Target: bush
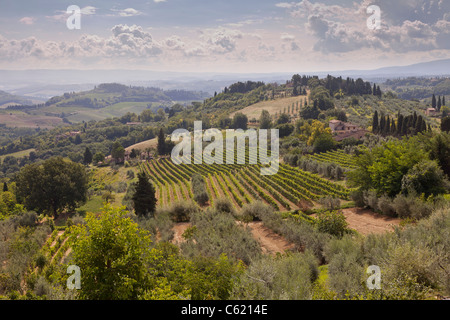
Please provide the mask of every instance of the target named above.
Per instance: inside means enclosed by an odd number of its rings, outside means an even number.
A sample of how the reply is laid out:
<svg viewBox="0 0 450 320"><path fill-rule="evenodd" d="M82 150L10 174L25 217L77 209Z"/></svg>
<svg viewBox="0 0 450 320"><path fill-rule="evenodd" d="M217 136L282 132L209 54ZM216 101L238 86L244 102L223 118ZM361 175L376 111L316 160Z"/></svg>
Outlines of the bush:
<svg viewBox="0 0 450 320"><path fill-rule="evenodd" d="M318 214L317 223L317 227L320 232L325 232L338 237L342 237L348 230L347 228L348 224L345 217L341 211L326 211Z"/></svg>
<svg viewBox="0 0 450 320"><path fill-rule="evenodd" d="M364 207L365 205L364 198L364 194L362 190L361 189L357 189L350 192L350 197L357 207Z"/></svg>
<svg viewBox="0 0 450 320"><path fill-rule="evenodd" d="M378 198L375 190L368 190L368 191L364 191L364 194L363 194L365 205L371 208L375 211L379 210L378 209Z"/></svg>
<svg viewBox="0 0 450 320"><path fill-rule="evenodd" d="M127 191L127 187L128 187L127 183L123 181L120 181L117 186L116 188L116 192L119 193L123 193Z"/></svg>
<svg viewBox="0 0 450 320"><path fill-rule="evenodd" d="M194 200L200 205L204 205L209 201L209 197L207 191L205 182L203 177L199 174L196 174L192 176L191 181L192 191L194 196Z"/></svg>
<svg viewBox="0 0 450 320"><path fill-rule="evenodd" d="M242 276L234 287L230 299L278 300L282 299L299 300L312 299L312 294L313 282L317 279L319 271L317 261L313 254L308 251L304 253L296 253L277 258L266 256L252 263Z"/></svg>
<svg viewBox="0 0 450 320"><path fill-rule="evenodd" d="M134 179L135 175L134 171L130 169L129 171L128 169L126 174L128 179Z"/></svg>
<svg viewBox="0 0 450 320"><path fill-rule="evenodd" d="M395 215L395 211L392 203L393 201L392 199L385 195L383 195L378 199L378 203L377 203L379 211L383 214L386 215L391 216Z"/></svg>
<svg viewBox="0 0 450 320"><path fill-rule="evenodd" d="M239 214L243 217L248 217L252 220L250 221L258 220L262 220L264 216L265 217L268 217L275 213L272 207L268 205L261 201L254 201L256 202L249 203L244 205L241 210Z"/></svg>
<svg viewBox="0 0 450 320"><path fill-rule="evenodd" d="M225 198L219 198L214 201L214 206L215 210L221 213L227 213L232 215L236 215L236 212L232 203L229 199Z"/></svg>
<svg viewBox="0 0 450 320"><path fill-rule="evenodd" d="M178 201L171 205L169 209L168 208L168 213L171 218L174 222L186 222L190 221L191 217L191 215L199 210L198 206L193 202L191 201Z"/></svg>
<svg viewBox="0 0 450 320"><path fill-rule="evenodd" d="M340 199L338 198L333 197L329 195L326 196L321 198L320 198L318 202L326 209L329 210L335 210L339 208L340 206Z"/></svg>

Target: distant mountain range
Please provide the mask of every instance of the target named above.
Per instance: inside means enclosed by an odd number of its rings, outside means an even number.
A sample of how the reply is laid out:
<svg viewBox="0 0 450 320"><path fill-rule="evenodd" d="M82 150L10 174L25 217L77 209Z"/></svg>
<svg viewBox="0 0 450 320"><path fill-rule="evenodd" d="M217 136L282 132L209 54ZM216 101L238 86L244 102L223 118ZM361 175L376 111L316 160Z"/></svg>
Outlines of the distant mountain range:
<svg viewBox="0 0 450 320"><path fill-rule="evenodd" d="M194 73L172 72L159 72L144 70L45 70L41 69L31 70L0 70L0 89L10 93L35 99L44 100L54 96L73 91L90 90L97 84L109 82L117 82L122 84L149 87L156 87L166 90L178 89L176 90L204 91L212 94L216 91L221 91L224 87L236 82L246 80L283 83L297 73L301 74L314 75L321 77L328 75L356 78L360 77L367 81L380 83L388 79L413 76L439 76L450 75L450 59L445 59L403 66L385 67L372 70L338 70L326 72L303 72L297 69L291 72L273 73Z"/></svg>

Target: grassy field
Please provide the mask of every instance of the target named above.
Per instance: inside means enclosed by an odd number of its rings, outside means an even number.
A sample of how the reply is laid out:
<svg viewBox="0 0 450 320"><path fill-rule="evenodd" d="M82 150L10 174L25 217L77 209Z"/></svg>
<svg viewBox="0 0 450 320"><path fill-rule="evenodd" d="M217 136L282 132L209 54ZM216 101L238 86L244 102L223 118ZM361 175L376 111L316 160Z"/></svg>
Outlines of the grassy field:
<svg viewBox="0 0 450 320"><path fill-rule="evenodd" d="M303 104L304 99L308 96L298 96L296 97L291 97L265 101L259 102L255 104L249 106L241 110L237 111L242 113L246 115L250 119L254 118L259 119L261 114L262 110L267 110L271 116L276 114L274 113L282 113L285 108L286 109L294 103L301 102ZM236 112L230 114L230 117L233 117Z"/></svg>
<svg viewBox="0 0 450 320"><path fill-rule="evenodd" d="M0 110L0 124L4 124L8 127L38 128L38 127L43 129L46 128L50 129L63 124L62 118L51 116L47 116L43 114L37 115L30 115L20 111L6 110Z"/></svg>
<svg viewBox="0 0 450 320"><path fill-rule="evenodd" d="M4 158L8 156L12 156L18 158L20 158L24 156L27 156L32 152L36 150L32 148L32 149L25 150L21 151L0 156L0 161L3 161Z"/></svg>

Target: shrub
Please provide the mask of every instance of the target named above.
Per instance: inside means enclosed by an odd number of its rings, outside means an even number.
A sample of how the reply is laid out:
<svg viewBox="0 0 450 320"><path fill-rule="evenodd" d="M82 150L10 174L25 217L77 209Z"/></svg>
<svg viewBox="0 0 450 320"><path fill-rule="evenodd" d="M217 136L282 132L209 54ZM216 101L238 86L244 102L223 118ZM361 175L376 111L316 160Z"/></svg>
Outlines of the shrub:
<svg viewBox="0 0 450 320"><path fill-rule="evenodd" d="M376 211L378 210L378 198L375 190L368 190L368 191L364 191L363 196L365 205L371 208Z"/></svg>
<svg viewBox="0 0 450 320"><path fill-rule="evenodd" d="M130 169L129 171L128 169L126 174L128 179L134 179L135 175L134 171Z"/></svg>
<svg viewBox="0 0 450 320"><path fill-rule="evenodd" d="M199 210L198 206L193 202L191 201L178 201L171 205L169 209L168 208L168 213L171 218L174 222L186 222L190 221L191 217L191 215Z"/></svg>
<svg viewBox="0 0 450 320"><path fill-rule="evenodd" d="M272 207L266 204L261 201L254 201L256 202L249 203L244 205L241 210L240 213L241 216L246 216L250 217L252 221L255 220L262 220L264 216L265 217L268 217L275 213Z"/></svg>
<svg viewBox="0 0 450 320"><path fill-rule="evenodd" d="M20 226L26 226L30 227L35 226L38 219L37 214L37 213L33 211L29 211L23 213L17 217L17 224Z"/></svg>
<svg viewBox="0 0 450 320"><path fill-rule="evenodd" d="M123 193L127 191L127 187L128 187L127 183L124 181L120 181L117 186L116 188L116 192L119 193Z"/></svg>
<svg viewBox="0 0 450 320"><path fill-rule="evenodd" d="M229 199L225 198L219 198L214 201L214 207L216 211L223 213L227 213L232 215L236 215L236 212L232 203Z"/></svg>
<svg viewBox="0 0 450 320"><path fill-rule="evenodd" d="M387 196L385 194L378 199L378 208L379 210L382 214L390 216L395 215L395 211L393 205L393 200Z"/></svg>
<svg viewBox="0 0 450 320"><path fill-rule="evenodd" d="M340 199L338 198L333 197L329 195L326 196L321 198L320 198L318 202L326 209L329 210L335 210L339 208L340 206Z"/></svg>
<svg viewBox="0 0 450 320"><path fill-rule="evenodd" d="M348 224L345 217L341 211L326 211L318 214L317 223L317 227L319 231L328 233L334 235L338 237L342 237L348 230L347 228Z"/></svg>
<svg viewBox="0 0 450 320"><path fill-rule="evenodd" d="M361 189L357 189L350 192L350 197L357 207L364 207L365 204L364 199L364 194L362 190Z"/></svg>
<svg viewBox="0 0 450 320"><path fill-rule="evenodd" d="M318 266L316 258L309 252L303 253L296 253L277 258L266 256L252 263L242 276L234 287L231 295L231 299L238 299L277 300L284 299L303 300L312 298L312 292L313 282L318 278Z"/></svg>

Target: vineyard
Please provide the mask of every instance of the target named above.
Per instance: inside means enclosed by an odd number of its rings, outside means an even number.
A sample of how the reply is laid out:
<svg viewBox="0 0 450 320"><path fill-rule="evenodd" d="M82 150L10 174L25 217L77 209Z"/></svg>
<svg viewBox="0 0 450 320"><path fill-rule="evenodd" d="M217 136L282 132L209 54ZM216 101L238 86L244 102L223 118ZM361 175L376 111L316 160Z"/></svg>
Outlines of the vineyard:
<svg viewBox="0 0 450 320"><path fill-rule="evenodd" d="M175 165L170 158L162 158L142 163L141 167L151 178L155 186L159 206L167 206L179 200L193 199L191 183L191 177L195 174L199 174L204 177L209 198L209 205L213 204L216 199L223 197L230 199L237 209L242 207L246 204L260 199L278 211L286 211L298 209L305 203L311 205L320 198L328 195L348 201L349 190L341 185L334 183L319 176L285 164L280 164L278 172L273 175L264 176L260 174L261 164L246 165L232 164L221 165L195 164L189 165L185 164ZM246 164L250 160L247 155Z"/></svg>
<svg viewBox="0 0 450 320"><path fill-rule="evenodd" d="M333 163L335 163L339 165L344 168L353 169L357 168L356 167L356 162L354 157L350 154L345 153L344 151L340 149L341 150L334 150L322 153L317 153L309 156L310 159L320 162Z"/></svg>

